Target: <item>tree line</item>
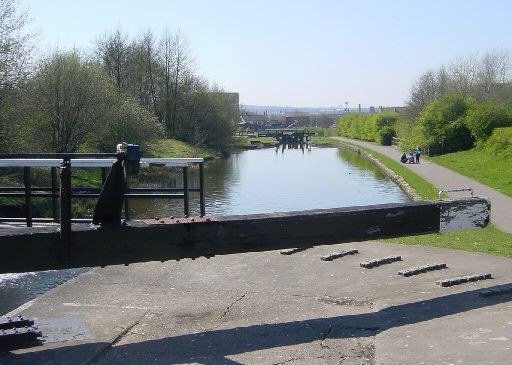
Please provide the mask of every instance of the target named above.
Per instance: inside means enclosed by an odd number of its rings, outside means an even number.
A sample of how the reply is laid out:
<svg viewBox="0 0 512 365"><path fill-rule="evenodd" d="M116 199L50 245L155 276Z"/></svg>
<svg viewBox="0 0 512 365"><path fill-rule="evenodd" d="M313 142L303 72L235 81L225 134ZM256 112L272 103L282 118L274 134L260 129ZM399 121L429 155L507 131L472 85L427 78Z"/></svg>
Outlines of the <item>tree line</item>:
<svg viewBox="0 0 512 365"><path fill-rule="evenodd" d="M338 121L338 132L345 136L378 142L389 145L393 136L397 136L403 149L412 150L416 145L420 145L431 154L440 154L469 149L475 147L485 147L497 153L501 151L512 151L512 139L505 137L511 134L501 128L512 127L512 83L511 78L512 64L508 51L491 51L478 58L474 56L453 61L448 67L442 66L435 70L430 70L421 75L411 88L409 100L401 113L383 113L368 115L354 113L342 116ZM495 146L499 139L500 147ZM502 137L493 136L493 133Z"/></svg>
<svg viewBox="0 0 512 365"><path fill-rule="evenodd" d="M0 0L0 109L0 150L11 152L74 152L88 150L111 152L116 143L123 141L144 144L156 138L174 138L194 144L221 150L229 145L239 117L238 104L219 88L195 74L193 56L186 37L180 32L165 31L159 38L150 30L133 39L119 29L106 33L96 40L93 52L87 55L79 50L58 50L30 63L33 34L27 31L28 13L22 10L18 0Z"/></svg>

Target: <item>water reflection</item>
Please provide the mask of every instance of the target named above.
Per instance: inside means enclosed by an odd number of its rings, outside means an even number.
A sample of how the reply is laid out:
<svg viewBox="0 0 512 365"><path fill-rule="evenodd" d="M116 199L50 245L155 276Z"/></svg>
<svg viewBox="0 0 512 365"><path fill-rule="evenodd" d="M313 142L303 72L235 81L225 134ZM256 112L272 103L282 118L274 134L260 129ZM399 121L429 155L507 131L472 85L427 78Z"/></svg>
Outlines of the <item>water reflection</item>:
<svg viewBox="0 0 512 365"><path fill-rule="evenodd" d="M346 206L376 204L407 201L408 199L398 187L367 160L357 153L336 148L325 148L311 147L304 144L302 149L300 145L290 148L284 147L245 151L233 154L227 158L211 161L205 164L205 200L207 215L230 215L341 207ZM130 205L132 217L183 216L183 206L181 201L147 200L139 200ZM197 194L193 194L190 202L191 214L199 214L199 203ZM199 186L198 173L193 168L190 174L190 186ZM175 179L176 186L182 186L180 178Z"/></svg>
<svg viewBox="0 0 512 365"><path fill-rule="evenodd" d="M296 150L300 149L303 154L306 150L311 153L311 144L307 143L281 143L275 147L275 151L278 155L280 151L283 155L285 151L287 149L292 149Z"/></svg>

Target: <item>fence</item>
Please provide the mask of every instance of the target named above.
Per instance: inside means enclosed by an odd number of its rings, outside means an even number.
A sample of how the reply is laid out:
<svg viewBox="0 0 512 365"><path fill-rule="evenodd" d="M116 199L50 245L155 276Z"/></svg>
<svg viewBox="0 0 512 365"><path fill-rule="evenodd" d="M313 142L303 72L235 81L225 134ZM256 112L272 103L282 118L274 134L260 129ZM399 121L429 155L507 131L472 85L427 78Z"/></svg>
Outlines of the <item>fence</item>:
<svg viewBox="0 0 512 365"><path fill-rule="evenodd" d="M98 198L102 187L72 187L69 179L69 184L63 181L62 174L64 163L69 160L69 167L78 167L101 168L102 174L102 180L104 184L106 177L106 170L116 161L115 154L0 154L0 167L23 167L24 173L24 186L14 187L0 187L0 197L25 198L25 217L0 217L0 222L26 222L27 227L31 227L34 222L59 222L58 208L58 201L65 197L74 198ZM182 168L183 188L127 188L124 196L125 218L129 220L128 200L144 198L175 199L184 199L184 215L189 215L189 192L199 192L200 198L200 215L205 216L203 165L204 160L200 158L146 158L140 160L140 167L152 166L151 165ZM32 204L32 198L45 198L52 199L52 218L41 218L33 217ZM47 167L51 169L51 187L36 187L32 185L32 167ZM199 164L199 187L189 187L188 178L188 169L190 164ZM75 219L71 222L91 222L91 219ZM57 167L61 170L60 186L58 186Z"/></svg>

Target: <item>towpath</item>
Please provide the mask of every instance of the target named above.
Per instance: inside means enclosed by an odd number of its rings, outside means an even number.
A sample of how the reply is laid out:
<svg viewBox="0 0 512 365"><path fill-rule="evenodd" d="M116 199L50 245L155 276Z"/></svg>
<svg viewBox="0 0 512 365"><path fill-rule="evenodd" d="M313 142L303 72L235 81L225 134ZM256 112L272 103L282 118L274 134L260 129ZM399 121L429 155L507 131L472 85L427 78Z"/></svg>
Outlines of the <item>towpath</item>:
<svg viewBox="0 0 512 365"><path fill-rule="evenodd" d="M421 159L419 164L405 164L403 165L441 190L465 188L473 188L475 196L490 198L492 204L491 213L491 223L499 229L505 232L512 233L512 198L507 196L500 192L471 178L462 175L449 169L434 163L425 159ZM343 137L333 137L336 139L358 145L372 150L398 161L402 153L399 149L391 146L383 146L375 143L362 141ZM454 197L459 193L449 194Z"/></svg>

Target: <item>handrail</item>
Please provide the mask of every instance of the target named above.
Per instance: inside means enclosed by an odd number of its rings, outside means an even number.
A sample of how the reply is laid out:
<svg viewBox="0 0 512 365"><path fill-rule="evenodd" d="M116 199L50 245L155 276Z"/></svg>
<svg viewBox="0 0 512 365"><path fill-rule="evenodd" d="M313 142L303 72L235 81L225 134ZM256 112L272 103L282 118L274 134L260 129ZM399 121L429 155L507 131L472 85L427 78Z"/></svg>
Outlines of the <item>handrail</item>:
<svg viewBox="0 0 512 365"><path fill-rule="evenodd" d="M471 197L474 197L473 192L473 188L463 188L459 189L455 189L443 190L439 191L439 200L442 200L442 195L443 193L452 192L457 192L470 191L471 193Z"/></svg>
<svg viewBox="0 0 512 365"><path fill-rule="evenodd" d="M98 167L104 169L110 167L117 161L116 154L103 153L105 154L0 154L0 167L24 167L24 186L16 187L0 187L0 197L25 197L27 226L32 226L32 222L37 220L32 217L31 206L31 197L53 198L53 207L54 221L58 220L56 216L56 200L60 195L55 181L56 177L54 173L57 168L61 167L63 160L68 159L71 167ZM183 188L127 188L125 196L125 206L126 218L129 219L127 212L127 198L164 198L173 199L177 198L184 199L184 215L189 215L188 202L188 192L200 192L200 215L205 216L204 197L203 168L204 158L142 158L139 165L143 167L154 166L179 167L183 169ZM30 167L52 167L52 187L32 187ZM77 191L87 191L92 192L102 190L97 187L69 187L69 198L98 198L98 193L89 194L77 193ZM200 182L200 187L189 187L187 174L188 164L199 164ZM14 218L0 218L0 221L14 221ZM156 192L183 192L180 194L168 193L164 194ZM41 192L45 191L50 193L34 193L38 191ZM76 157L92 157L90 158L74 158ZM10 191L14 193L4 193Z"/></svg>
<svg viewBox="0 0 512 365"><path fill-rule="evenodd" d="M51 158L14 158L0 158L0 167L59 167L63 159ZM200 163L204 162L204 158L143 158L139 160L142 167L154 165L164 165L170 167L184 167L191 163ZM84 159L71 158L70 160L73 167L111 167L116 160L117 159L107 158L91 159L83 158Z"/></svg>

